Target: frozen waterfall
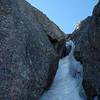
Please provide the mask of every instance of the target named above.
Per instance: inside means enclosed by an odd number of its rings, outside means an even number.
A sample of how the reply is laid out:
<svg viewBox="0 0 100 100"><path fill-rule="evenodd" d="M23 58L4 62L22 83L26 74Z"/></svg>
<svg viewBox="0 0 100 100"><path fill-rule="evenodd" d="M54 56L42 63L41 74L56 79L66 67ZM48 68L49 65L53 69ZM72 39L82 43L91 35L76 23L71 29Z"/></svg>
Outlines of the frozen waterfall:
<svg viewBox="0 0 100 100"><path fill-rule="evenodd" d="M69 46L71 46L71 50L68 56L67 56L62 59L60 59L58 69L55 76L54 80L49 90L44 93L40 99L41 100L86 100L85 97L84 91L82 87L82 79L83 75L81 74L83 74L83 70L82 66L80 62L76 61L73 55L73 54L75 47L74 43L71 41L67 42L66 43L66 47Z"/></svg>

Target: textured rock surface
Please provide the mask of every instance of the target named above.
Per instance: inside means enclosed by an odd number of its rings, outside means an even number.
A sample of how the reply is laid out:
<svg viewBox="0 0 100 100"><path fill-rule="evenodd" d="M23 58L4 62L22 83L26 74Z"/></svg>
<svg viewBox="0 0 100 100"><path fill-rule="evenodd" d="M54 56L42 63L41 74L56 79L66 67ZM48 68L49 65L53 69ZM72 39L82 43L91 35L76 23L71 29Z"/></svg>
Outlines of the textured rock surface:
<svg viewBox="0 0 100 100"><path fill-rule="evenodd" d="M62 31L52 22L43 14L35 8L33 7L24 0L0 0L0 100L36 100L43 91L51 82L54 76L54 75L57 68L58 59L64 54L62 54L64 46L64 35ZM47 80L49 79L50 81Z"/></svg>
<svg viewBox="0 0 100 100"><path fill-rule="evenodd" d="M75 55L78 60L81 60L82 64L83 62L84 70L84 81L83 83L86 90L86 92L88 96L88 100L92 100L91 98L97 94L98 94L99 97L100 95L100 0L99 2L95 7L93 11L93 12L92 16L87 17L86 19L82 21L78 27L78 29L76 29L73 33L73 34L68 37L68 36L65 38L73 39L75 41L76 45Z"/></svg>

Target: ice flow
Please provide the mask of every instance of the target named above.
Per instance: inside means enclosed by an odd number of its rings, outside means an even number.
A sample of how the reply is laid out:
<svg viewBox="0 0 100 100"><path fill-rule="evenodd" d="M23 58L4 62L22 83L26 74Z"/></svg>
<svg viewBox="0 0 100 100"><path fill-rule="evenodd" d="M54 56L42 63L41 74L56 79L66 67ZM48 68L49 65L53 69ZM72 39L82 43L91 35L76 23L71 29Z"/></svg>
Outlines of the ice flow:
<svg viewBox="0 0 100 100"><path fill-rule="evenodd" d="M73 42L74 41L69 40L71 41L66 42L66 47L69 46L71 47L71 51L70 51L69 55L68 55L62 59L60 59L58 68L53 82L49 90L45 92L44 93L40 99L41 100L85 100L84 94L83 90L84 91L82 87L83 72L83 68L80 62L76 61L76 59L75 59L73 54L74 52L75 46ZM83 91L82 92L82 93L79 92Z"/></svg>

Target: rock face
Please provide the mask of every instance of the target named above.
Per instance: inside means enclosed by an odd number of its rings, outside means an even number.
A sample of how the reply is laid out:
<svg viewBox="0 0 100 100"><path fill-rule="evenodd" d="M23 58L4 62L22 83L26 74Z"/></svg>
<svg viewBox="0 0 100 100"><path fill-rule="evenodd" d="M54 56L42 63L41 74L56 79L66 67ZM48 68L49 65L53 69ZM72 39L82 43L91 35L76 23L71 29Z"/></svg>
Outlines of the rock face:
<svg viewBox="0 0 100 100"><path fill-rule="evenodd" d="M47 86L49 86L52 81L56 71L59 58L63 55L64 45L65 47L65 42L64 33L52 22L42 13L40 11L33 7L24 0L0 0L0 100L36 100Z"/></svg>
<svg viewBox="0 0 100 100"><path fill-rule="evenodd" d="M100 0L99 2L95 7L93 11L93 12L92 16L87 17L86 19L82 21L78 27L73 33L73 34L68 37L67 35L67 38L72 39L75 41L76 45L76 49L74 55L75 53L76 59L81 60L82 63L84 67L84 80L83 84L87 94L88 98L88 100L92 100L92 97L96 95L98 95L98 100L100 99L99 95L100 97Z"/></svg>

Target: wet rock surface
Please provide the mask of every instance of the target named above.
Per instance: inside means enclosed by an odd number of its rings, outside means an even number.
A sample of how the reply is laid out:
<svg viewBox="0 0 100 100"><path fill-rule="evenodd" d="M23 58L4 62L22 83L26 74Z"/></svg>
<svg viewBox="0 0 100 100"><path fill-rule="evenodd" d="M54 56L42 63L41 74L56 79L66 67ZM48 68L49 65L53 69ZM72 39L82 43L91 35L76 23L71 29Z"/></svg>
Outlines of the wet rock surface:
<svg viewBox="0 0 100 100"><path fill-rule="evenodd" d="M65 46L65 42L64 33L52 22L42 13L40 11L33 7L24 0L0 0L0 100L37 100L37 99L44 90L45 89L50 86L51 83L54 77L57 67L59 58L63 55L63 51Z"/></svg>

